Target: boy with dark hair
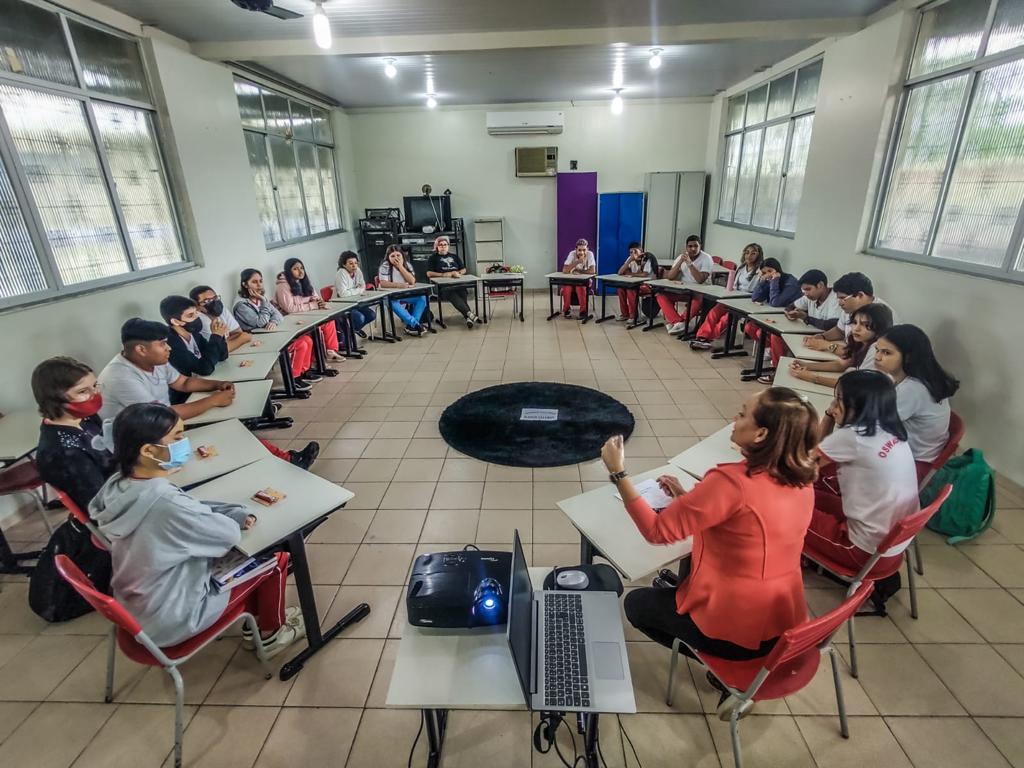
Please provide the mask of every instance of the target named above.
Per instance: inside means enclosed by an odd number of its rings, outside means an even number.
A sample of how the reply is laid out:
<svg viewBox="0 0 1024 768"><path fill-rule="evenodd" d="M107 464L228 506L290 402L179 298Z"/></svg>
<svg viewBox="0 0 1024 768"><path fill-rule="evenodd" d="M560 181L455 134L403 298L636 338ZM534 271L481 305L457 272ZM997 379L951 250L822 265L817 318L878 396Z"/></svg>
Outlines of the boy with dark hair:
<svg viewBox="0 0 1024 768"><path fill-rule="evenodd" d="M799 280L802 295L786 308L785 315L790 320L802 321L824 331L835 326L842 312L835 293L829 286L826 274L819 269L811 269L804 273ZM771 332L768 338L773 367L777 367L780 359L787 352L781 335ZM761 383L771 383L772 376L761 377Z"/></svg>
<svg viewBox="0 0 1024 768"><path fill-rule="evenodd" d="M224 335L229 353L234 351L252 340L252 335L243 330L230 311L225 312L225 307L221 298L212 287L205 285L197 285L189 291L189 298L195 302L200 312L200 318L203 327L200 333L208 341L214 333Z"/></svg>
<svg viewBox="0 0 1024 768"><path fill-rule="evenodd" d="M633 241L628 245L628 257L618 271L619 275L635 277L647 277L653 279L657 277L658 263L654 255L648 252L644 252L641 243ZM637 305L639 294L650 296L650 288L643 284L638 291L617 288L620 312L617 321L628 321L637 316Z"/></svg>
<svg viewBox="0 0 1024 768"><path fill-rule="evenodd" d="M159 307L161 315L168 324L169 329L168 344L170 348L169 363L184 376L206 376L213 373L217 364L226 359L229 353L226 341L226 325L220 333L211 333L209 339L203 338L200 314L197 303L188 297L172 295L162 300ZM171 405L185 402L188 396L181 392L171 391Z"/></svg>
<svg viewBox="0 0 1024 768"><path fill-rule="evenodd" d="M846 341L852 321L853 314L862 307L874 302L887 306L892 311L894 324L900 322L893 308L880 298L875 296L872 282L864 273L853 272L842 275L832 286L841 311L836 325L820 334L807 337L803 342L807 348L832 352L842 355L846 349Z"/></svg>

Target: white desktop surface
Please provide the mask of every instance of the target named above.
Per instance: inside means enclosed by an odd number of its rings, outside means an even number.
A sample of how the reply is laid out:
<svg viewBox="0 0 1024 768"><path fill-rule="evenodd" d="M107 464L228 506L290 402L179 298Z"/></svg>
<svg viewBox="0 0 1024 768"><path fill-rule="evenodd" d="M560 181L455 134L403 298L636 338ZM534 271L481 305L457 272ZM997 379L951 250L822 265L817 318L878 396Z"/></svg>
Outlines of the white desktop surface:
<svg viewBox="0 0 1024 768"><path fill-rule="evenodd" d="M596 278L596 275L575 274L559 272L554 272L546 275L547 279L564 279L575 282L584 282Z"/></svg>
<svg viewBox="0 0 1024 768"><path fill-rule="evenodd" d="M625 285L639 285L652 282L653 278L640 276L628 275L622 275L615 273L598 275L596 279L612 282L619 282Z"/></svg>
<svg viewBox="0 0 1024 768"><path fill-rule="evenodd" d="M195 485L228 473L268 457L268 452L256 437L237 420L230 420L191 429L186 432L192 448L192 459L176 471L169 475L169 480L180 487ZM202 459L195 450L201 446L216 448L217 455Z"/></svg>
<svg viewBox="0 0 1024 768"><path fill-rule="evenodd" d="M704 284L684 283L682 281L666 279L662 279L652 280L648 282L649 286L663 290L673 292L687 292L695 290L698 287L703 287Z"/></svg>
<svg viewBox="0 0 1024 768"><path fill-rule="evenodd" d="M413 285L408 285L401 288L389 288L381 287L378 292L385 294L401 294L405 292L420 292L428 289L432 291L433 287L433 283L422 283L418 282Z"/></svg>
<svg viewBox="0 0 1024 768"><path fill-rule="evenodd" d="M221 381L241 382L265 379L269 374L274 365L278 360L278 352L270 348L265 348L265 351L256 353L235 354L218 364L209 378ZM242 361L250 361L249 366L242 366Z"/></svg>
<svg viewBox="0 0 1024 768"><path fill-rule="evenodd" d="M819 333L820 329L798 320L791 320L783 315L768 315L760 313L754 313L750 315L750 319L757 324L769 329L775 333L780 334L784 333L804 335L811 335Z"/></svg>
<svg viewBox="0 0 1024 768"><path fill-rule="evenodd" d="M478 283L479 278L475 275L467 273L456 277L436 277L430 278L430 282L441 287L459 285L466 285Z"/></svg>
<svg viewBox="0 0 1024 768"><path fill-rule="evenodd" d="M374 303L383 300L386 296L386 291L368 290L360 294L356 295L342 297L334 296L328 303L347 305L357 305Z"/></svg>
<svg viewBox="0 0 1024 768"><path fill-rule="evenodd" d="M794 357L801 360L816 361L837 361L841 358L834 353L827 351L822 351L810 349L804 346L804 339L808 337L804 334L783 333L782 336L783 341L792 353Z"/></svg>
<svg viewBox="0 0 1024 768"><path fill-rule="evenodd" d="M252 528L243 532L238 549L246 555L252 555L283 540L293 533L352 499L355 493L280 459L267 454L263 459L190 490L190 494L197 499L245 504L259 520ZM286 494L283 499L271 507L266 507L252 500L252 494L269 487Z"/></svg>
<svg viewBox="0 0 1024 768"><path fill-rule="evenodd" d="M35 450L38 444L39 440L42 417L38 412L26 410L13 412L0 418L0 462L10 462L21 458Z"/></svg>
<svg viewBox="0 0 1024 768"><path fill-rule="evenodd" d="M781 357L777 368L773 384L777 386L787 387L801 392L821 395L830 397L834 395L834 388L802 380L793 376L790 370L790 365L795 359L791 357ZM823 373L820 375L838 377L840 373Z"/></svg>
<svg viewBox="0 0 1024 768"><path fill-rule="evenodd" d="M691 288L693 292L719 299L741 299L751 297L751 292L739 290L734 289L730 290L723 286L714 284L709 282L692 285Z"/></svg>
<svg viewBox="0 0 1024 768"><path fill-rule="evenodd" d="M743 458L738 449L731 443L731 436L734 425L730 424L695 445L672 458L670 464L682 470L697 479L701 479L706 472L719 464L739 461Z"/></svg>
<svg viewBox="0 0 1024 768"><path fill-rule="evenodd" d="M749 315L756 314L784 314L784 308L779 308L773 307L768 304L755 303L750 298L729 298L727 299L721 299L718 303L723 306Z"/></svg>
<svg viewBox="0 0 1024 768"><path fill-rule="evenodd" d="M687 540L669 545L651 544L644 539L626 510L615 486L609 483L605 486L559 502L559 507L572 523L628 581L638 579L690 554L693 541ZM668 465L633 476L634 483L667 474L678 478L686 491L691 489L697 482L675 466ZM626 446L628 466L628 442Z"/></svg>
<svg viewBox="0 0 1024 768"><path fill-rule="evenodd" d="M239 382L235 384L235 398L231 405L220 408L213 408L202 414L186 420L185 424L189 426L214 423L231 419L246 419L259 417L263 414L272 384L271 380L266 379L258 381ZM209 396L214 393L202 392L191 394L186 402L191 403Z"/></svg>
<svg viewBox="0 0 1024 768"><path fill-rule="evenodd" d="M255 332L251 341L229 353L230 357L271 353L276 354L293 340L296 334L294 330L277 330L270 332Z"/></svg>

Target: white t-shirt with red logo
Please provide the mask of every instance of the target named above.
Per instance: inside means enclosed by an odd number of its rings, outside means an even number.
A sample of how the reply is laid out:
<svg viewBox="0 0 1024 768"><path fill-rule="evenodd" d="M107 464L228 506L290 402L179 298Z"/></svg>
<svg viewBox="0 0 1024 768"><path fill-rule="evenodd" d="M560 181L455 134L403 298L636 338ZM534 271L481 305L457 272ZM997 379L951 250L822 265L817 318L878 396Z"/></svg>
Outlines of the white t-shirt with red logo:
<svg viewBox="0 0 1024 768"><path fill-rule="evenodd" d="M919 510L917 479L914 459L909 444L878 428L873 436L862 435L853 427L842 427L835 430L821 441L819 448L825 459L837 463L838 478L850 541L860 549L869 553L874 551L896 522Z"/></svg>

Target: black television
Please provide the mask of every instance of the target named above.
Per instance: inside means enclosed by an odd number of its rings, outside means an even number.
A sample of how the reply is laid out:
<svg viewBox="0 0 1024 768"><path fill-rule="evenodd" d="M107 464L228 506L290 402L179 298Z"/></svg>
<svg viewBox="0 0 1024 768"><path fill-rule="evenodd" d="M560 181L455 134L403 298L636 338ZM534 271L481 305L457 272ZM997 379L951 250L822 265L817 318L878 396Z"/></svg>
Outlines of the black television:
<svg viewBox="0 0 1024 768"><path fill-rule="evenodd" d="M450 197L446 195L438 196L407 196L403 198L406 231L421 232L424 226L434 227L435 231L447 231L451 226L451 218Z"/></svg>

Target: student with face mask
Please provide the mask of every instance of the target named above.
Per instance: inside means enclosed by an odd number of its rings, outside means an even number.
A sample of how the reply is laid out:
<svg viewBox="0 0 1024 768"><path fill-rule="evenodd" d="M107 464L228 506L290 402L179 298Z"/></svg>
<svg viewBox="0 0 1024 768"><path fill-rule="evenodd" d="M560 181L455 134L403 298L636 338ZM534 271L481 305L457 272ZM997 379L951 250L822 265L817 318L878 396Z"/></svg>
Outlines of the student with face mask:
<svg viewBox="0 0 1024 768"><path fill-rule="evenodd" d="M264 653L273 657L306 633L299 608L285 610L284 597L289 555L278 552L275 569L225 593L214 589L211 578L215 559L226 555L240 540L242 531L258 524L257 514L246 506L198 501L168 481L169 472L185 463L193 453L181 420L172 409L156 403L129 405L114 421L112 435L117 471L103 486L89 507L89 514L110 542L113 570L111 585L114 597L126 607L157 646L168 647L183 642L212 625L230 607L243 603L257 618ZM242 641L254 649L255 637Z"/></svg>
<svg viewBox="0 0 1024 768"><path fill-rule="evenodd" d="M224 336L229 352L233 352L248 343L252 343L252 335L243 330L230 311L225 311L225 306L221 298L212 287L205 285L199 285L190 290L189 298L196 303L199 310L202 327L200 334L208 341L214 333Z"/></svg>
<svg viewBox="0 0 1024 768"><path fill-rule="evenodd" d="M198 307L194 301L184 296L168 296L161 301L159 308L161 316L168 325L168 344L170 348L169 363L180 373L187 376L206 376L213 373L218 363L227 359L229 353L226 337L226 326L224 333L213 333L207 338L202 335L203 326ZM171 400L173 405L188 399L186 394L172 391Z"/></svg>

